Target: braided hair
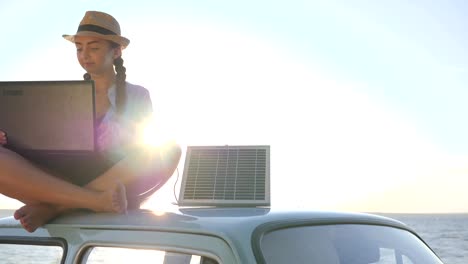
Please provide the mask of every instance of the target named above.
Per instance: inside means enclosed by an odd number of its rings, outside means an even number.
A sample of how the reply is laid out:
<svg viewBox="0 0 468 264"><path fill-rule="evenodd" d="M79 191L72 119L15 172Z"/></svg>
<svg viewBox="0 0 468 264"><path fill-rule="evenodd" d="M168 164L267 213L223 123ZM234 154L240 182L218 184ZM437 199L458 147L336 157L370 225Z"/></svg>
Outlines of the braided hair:
<svg viewBox="0 0 468 264"><path fill-rule="evenodd" d="M126 69L123 65L124 61L123 61L122 57L119 57L114 60L114 64L116 73L116 103L117 111L118 113L122 113L126 102L127 97L125 87L126 89Z"/></svg>
<svg viewBox="0 0 468 264"><path fill-rule="evenodd" d="M115 59L114 60L114 68L116 72L116 103L117 113L121 114L123 111L126 101L127 97L125 89L126 87L126 69L123 65L124 61L121 56ZM88 72L83 75L84 80L91 80L91 76ZM111 43L111 47L114 48L120 48L120 45L116 43L112 42Z"/></svg>

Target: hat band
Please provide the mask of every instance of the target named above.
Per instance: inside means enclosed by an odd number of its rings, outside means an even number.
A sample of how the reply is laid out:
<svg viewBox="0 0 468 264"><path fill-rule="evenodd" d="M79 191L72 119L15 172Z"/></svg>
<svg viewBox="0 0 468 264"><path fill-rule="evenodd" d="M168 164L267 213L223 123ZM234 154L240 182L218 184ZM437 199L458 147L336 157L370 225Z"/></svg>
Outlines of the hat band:
<svg viewBox="0 0 468 264"><path fill-rule="evenodd" d="M95 25L89 24L79 25L77 32L84 31L89 31L99 33L105 35L117 35L116 33L112 31L102 27Z"/></svg>

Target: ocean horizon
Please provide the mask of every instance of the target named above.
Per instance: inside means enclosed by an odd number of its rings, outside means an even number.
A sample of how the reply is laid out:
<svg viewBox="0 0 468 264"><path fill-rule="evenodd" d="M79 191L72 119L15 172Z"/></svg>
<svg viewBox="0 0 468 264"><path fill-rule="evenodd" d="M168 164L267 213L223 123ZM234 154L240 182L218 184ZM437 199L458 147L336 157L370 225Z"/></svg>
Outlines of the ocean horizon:
<svg viewBox="0 0 468 264"><path fill-rule="evenodd" d="M382 213L372 213L374 214L392 218L402 222L417 232L420 237L427 243L442 260L446 264L468 264L468 213ZM0 218L12 216L15 210L5 209L0 209Z"/></svg>

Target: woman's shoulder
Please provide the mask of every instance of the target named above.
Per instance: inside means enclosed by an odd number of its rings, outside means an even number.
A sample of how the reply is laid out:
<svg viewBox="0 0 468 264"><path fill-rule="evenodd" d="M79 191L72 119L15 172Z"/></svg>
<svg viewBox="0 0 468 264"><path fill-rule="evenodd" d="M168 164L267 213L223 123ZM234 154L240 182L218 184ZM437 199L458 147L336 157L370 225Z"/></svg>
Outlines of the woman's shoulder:
<svg viewBox="0 0 468 264"><path fill-rule="evenodd" d="M126 83L126 94L129 101L129 103L134 102L143 103L141 102L147 101L151 101L151 98L149 90L142 86L127 82Z"/></svg>
<svg viewBox="0 0 468 264"><path fill-rule="evenodd" d="M149 90L142 86L127 82L126 83L127 102L126 105L127 110L147 113L152 112L152 102Z"/></svg>
<svg viewBox="0 0 468 264"><path fill-rule="evenodd" d="M149 92L146 88L140 85L138 85L131 83L127 81L126 83L126 87L127 93L132 94L148 94Z"/></svg>

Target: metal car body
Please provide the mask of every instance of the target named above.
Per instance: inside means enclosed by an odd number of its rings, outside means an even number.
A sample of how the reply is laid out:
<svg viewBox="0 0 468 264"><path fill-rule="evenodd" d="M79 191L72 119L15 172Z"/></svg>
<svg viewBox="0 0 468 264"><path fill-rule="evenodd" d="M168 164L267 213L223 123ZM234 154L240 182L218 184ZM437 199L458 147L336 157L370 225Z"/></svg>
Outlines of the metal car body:
<svg viewBox="0 0 468 264"><path fill-rule="evenodd" d="M420 264L443 263L415 232L402 223L392 219L371 214L332 212L299 212L273 211L268 208L181 208L173 212L155 212L147 210L136 210L124 215L96 213L82 211L62 216L33 233L29 233L12 217L0 219L0 259L7 259L6 255L14 253L8 247L17 246L25 249L22 255L32 252L26 247L36 245L45 249L52 246L59 250L53 261L43 263L129 263L129 258L138 263L206 263L315 263L326 264L383 263L400 264L407 263ZM38 263L30 257L27 263Z"/></svg>
<svg viewBox="0 0 468 264"><path fill-rule="evenodd" d="M359 213L275 210L270 207L269 146L196 146L188 148L178 204L173 210L157 211L137 209L124 214L97 213L78 211L61 216L32 233L25 231L19 222L12 217L0 219L0 263L28 263L33 264L70 263L152 263L175 264L242 264L265 263L270 264L289 263L336 264L437 264L442 262L429 247L415 232L399 221L376 215Z"/></svg>

